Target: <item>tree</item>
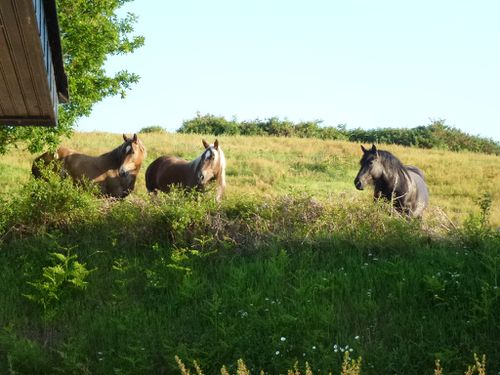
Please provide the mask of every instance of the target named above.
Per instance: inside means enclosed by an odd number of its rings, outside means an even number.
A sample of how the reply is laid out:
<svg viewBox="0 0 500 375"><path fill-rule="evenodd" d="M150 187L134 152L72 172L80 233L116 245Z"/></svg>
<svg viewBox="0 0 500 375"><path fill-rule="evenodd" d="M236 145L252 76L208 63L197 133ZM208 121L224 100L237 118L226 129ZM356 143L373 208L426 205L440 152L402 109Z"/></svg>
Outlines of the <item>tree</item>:
<svg viewBox="0 0 500 375"><path fill-rule="evenodd" d="M117 95L125 96L128 89L139 80L139 75L123 70L112 76L108 76L103 66L109 56L127 54L133 52L144 44L144 38L140 36L132 36L133 26L137 19L134 14L128 13L121 19L117 14L118 9L131 0L57 0L58 16L62 44L64 65L68 79L70 98L70 102L59 106L59 118L57 127L52 128L44 127L22 127L4 126L0 127L0 154L5 153L9 147L17 147L21 142L25 142L29 151L38 152L47 146L53 148L59 143L62 136L69 136L78 118L90 115L93 105L107 97Z"/></svg>

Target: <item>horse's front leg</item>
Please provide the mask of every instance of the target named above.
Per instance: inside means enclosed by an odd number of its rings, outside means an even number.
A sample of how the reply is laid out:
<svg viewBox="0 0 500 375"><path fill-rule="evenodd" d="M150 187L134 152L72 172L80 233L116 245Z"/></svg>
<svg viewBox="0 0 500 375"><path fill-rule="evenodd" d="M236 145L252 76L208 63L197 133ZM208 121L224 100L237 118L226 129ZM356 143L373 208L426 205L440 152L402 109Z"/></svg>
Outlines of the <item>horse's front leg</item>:
<svg viewBox="0 0 500 375"><path fill-rule="evenodd" d="M217 177L216 184L217 182L216 193L216 201L219 202L221 201L226 187L225 174L225 170L223 170Z"/></svg>

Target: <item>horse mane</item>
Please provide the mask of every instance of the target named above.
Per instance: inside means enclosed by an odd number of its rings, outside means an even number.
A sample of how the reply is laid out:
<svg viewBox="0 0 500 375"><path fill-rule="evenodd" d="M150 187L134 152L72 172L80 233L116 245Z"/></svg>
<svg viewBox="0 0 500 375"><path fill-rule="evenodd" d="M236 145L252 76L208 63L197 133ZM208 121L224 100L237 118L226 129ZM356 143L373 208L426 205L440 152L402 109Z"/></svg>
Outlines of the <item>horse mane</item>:
<svg viewBox="0 0 500 375"><path fill-rule="evenodd" d="M115 162L118 167L122 163L124 158L126 157L126 153L124 152L124 148L128 144L134 142L130 139L126 141L125 141L114 149L102 155L100 155L104 157L109 156L112 161ZM145 148L143 144L140 139L137 139L137 144L142 152L145 152Z"/></svg>
<svg viewBox="0 0 500 375"><path fill-rule="evenodd" d="M100 156L104 157L108 157L109 156L112 161L117 163L116 164L117 169L121 164L124 158L125 154L125 153L122 152L124 147L127 142L123 142L123 143L119 145L114 149Z"/></svg>
<svg viewBox="0 0 500 375"><path fill-rule="evenodd" d="M384 193L384 195L391 196L393 192L398 196L404 194L408 189L408 182L409 176L408 172L406 168L398 158L388 151L382 150L377 150L378 158L383 166L387 176L386 184L381 189Z"/></svg>

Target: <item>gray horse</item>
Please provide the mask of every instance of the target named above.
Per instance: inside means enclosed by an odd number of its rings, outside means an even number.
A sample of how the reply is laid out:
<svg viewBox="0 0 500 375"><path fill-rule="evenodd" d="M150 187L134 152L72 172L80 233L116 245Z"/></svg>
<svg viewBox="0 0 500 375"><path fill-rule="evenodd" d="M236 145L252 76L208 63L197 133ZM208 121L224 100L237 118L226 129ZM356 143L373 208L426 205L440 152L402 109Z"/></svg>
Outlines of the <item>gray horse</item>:
<svg viewBox="0 0 500 375"><path fill-rule="evenodd" d="M355 186L359 190L363 190L366 185L370 184L374 184L374 199L384 198L393 202L394 207L400 212L410 217L421 217L424 210L428 205L429 195L422 171L416 167L412 166L404 166L401 161L388 151L378 150L374 144L372 148L368 150L361 146L363 153L360 163L361 167L354 181Z"/></svg>

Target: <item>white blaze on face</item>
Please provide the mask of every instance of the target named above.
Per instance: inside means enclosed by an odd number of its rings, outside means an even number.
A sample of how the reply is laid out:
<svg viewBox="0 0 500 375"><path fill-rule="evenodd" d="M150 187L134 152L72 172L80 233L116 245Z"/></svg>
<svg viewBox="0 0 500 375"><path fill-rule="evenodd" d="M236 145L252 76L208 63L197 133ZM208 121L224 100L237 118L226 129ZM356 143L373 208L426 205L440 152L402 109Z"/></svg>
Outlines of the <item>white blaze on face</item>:
<svg viewBox="0 0 500 375"><path fill-rule="evenodd" d="M208 149L205 154L205 161L207 161L211 158L212 154L212 153L211 149Z"/></svg>
<svg viewBox="0 0 500 375"><path fill-rule="evenodd" d="M122 164L119 170L120 175L124 175L129 173L135 170L136 168L134 157L133 155L129 157L128 155L131 154L132 149L132 145L128 144L125 148L125 154L126 162Z"/></svg>

